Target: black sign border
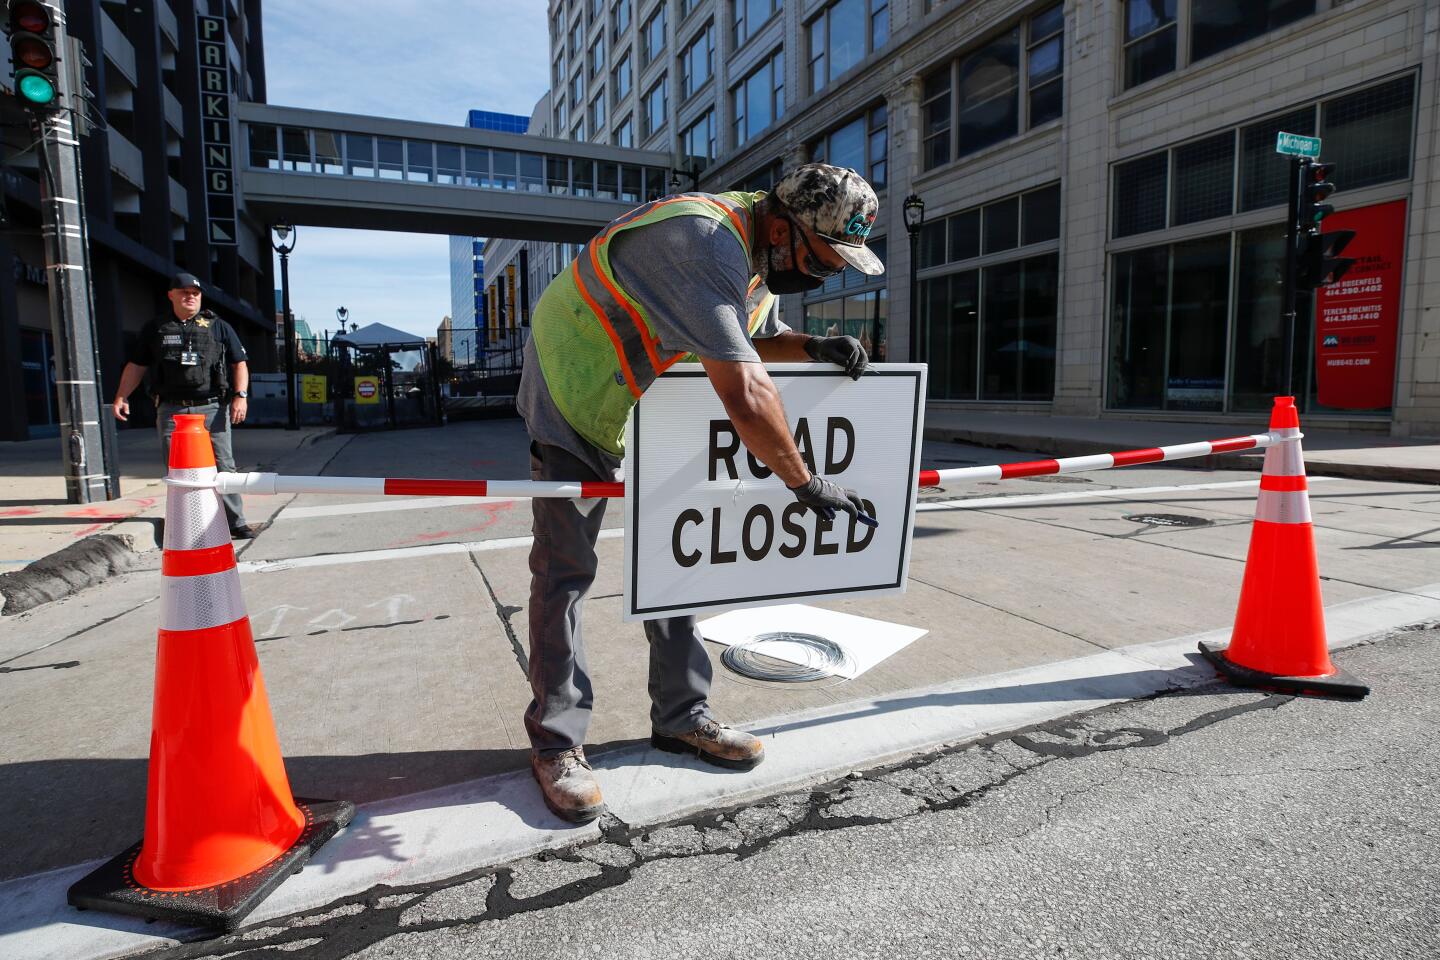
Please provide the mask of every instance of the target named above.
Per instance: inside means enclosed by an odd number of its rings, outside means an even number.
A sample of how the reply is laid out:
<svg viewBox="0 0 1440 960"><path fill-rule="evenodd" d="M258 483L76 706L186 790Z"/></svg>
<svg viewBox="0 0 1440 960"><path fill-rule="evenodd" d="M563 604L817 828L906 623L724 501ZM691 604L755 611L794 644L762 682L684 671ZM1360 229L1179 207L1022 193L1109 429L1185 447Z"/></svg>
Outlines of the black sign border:
<svg viewBox="0 0 1440 960"><path fill-rule="evenodd" d="M631 559L631 588L630 607L625 616L635 617L675 610L690 610L691 614L700 609L738 607L747 603L830 594L835 590L826 589L768 594L701 603L685 603L666 606L636 607L638 596L639 490L640 464L637 454L644 406L643 399L634 409L633 424L634 430L626 451L633 460L630 476L636 490L627 490L631 505L631 535L634 540ZM872 368L863 375L886 377L907 377L913 380L912 445L908 462L915 465L918 445L921 441L921 414L923 403L921 392L922 370L888 370ZM896 589L902 586L913 527L908 523L902 539L895 579L889 583L847 588L846 592L858 593ZM770 371L772 379L792 377L832 377L845 375L833 370ZM703 370L670 370L664 377L695 378L709 378ZM916 478L908 486L904 515L909 518L918 491Z"/></svg>

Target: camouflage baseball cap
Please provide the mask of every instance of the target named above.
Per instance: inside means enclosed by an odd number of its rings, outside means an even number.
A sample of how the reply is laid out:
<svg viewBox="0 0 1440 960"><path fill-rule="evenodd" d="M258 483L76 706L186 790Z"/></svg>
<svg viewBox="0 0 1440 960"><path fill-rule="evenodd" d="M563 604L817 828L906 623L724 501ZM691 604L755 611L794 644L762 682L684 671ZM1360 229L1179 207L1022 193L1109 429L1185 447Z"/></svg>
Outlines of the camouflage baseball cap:
<svg viewBox="0 0 1440 960"><path fill-rule="evenodd" d="M810 163L791 170L776 183L773 193L789 210L794 217L808 227L851 265L868 276L884 273L884 264L864 245L878 213L878 200L872 187L854 170L821 163Z"/></svg>

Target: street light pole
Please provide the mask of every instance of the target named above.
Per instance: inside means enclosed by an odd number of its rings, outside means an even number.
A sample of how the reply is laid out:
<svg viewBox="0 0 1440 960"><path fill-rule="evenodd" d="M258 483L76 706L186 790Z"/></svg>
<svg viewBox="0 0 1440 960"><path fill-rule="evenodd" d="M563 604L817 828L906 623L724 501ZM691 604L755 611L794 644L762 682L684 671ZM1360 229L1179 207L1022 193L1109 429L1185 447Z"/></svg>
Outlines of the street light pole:
<svg viewBox="0 0 1440 960"><path fill-rule="evenodd" d="M917 194L912 192L905 199L902 206L905 225L909 238L909 277L909 357L912 362L918 362L921 358L919 339L919 305L917 273L918 269L918 246L919 234L924 222L925 203Z"/></svg>
<svg viewBox="0 0 1440 960"><path fill-rule="evenodd" d="M277 239L272 240L272 248L279 254L281 270L282 309L286 349L285 366L287 389L287 430L298 430L298 399L296 393L297 348L293 316L290 308L288 274L288 258L298 238L298 230L283 220L271 227Z"/></svg>

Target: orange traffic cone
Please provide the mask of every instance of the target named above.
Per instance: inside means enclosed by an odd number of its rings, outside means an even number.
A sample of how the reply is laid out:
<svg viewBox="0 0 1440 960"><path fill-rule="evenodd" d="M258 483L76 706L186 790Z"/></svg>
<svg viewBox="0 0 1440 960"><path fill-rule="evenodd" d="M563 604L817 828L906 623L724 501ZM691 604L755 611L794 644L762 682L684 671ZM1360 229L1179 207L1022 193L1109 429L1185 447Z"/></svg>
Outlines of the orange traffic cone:
<svg viewBox="0 0 1440 960"><path fill-rule="evenodd" d="M230 930L354 816L354 806L346 801L297 801L291 794L241 594L235 556L219 497L213 487L216 471L212 445L201 415L177 415L170 453L162 575L161 618L157 654L144 840L70 887L71 904Z"/></svg>
<svg viewBox="0 0 1440 960"><path fill-rule="evenodd" d="M1357 699L1367 696L1370 688L1336 668L1329 656L1298 418L1293 397L1275 397L1269 431L1285 439L1267 448L1236 621L1228 649L1201 642L1200 650L1232 683L1309 695Z"/></svg>

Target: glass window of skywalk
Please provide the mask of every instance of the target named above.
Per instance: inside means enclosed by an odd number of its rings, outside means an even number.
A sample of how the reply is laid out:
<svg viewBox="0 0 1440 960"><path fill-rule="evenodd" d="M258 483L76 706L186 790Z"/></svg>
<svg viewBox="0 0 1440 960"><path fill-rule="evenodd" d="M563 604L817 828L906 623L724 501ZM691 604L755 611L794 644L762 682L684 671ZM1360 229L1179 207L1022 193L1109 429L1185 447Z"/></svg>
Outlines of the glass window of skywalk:
<svg viewBox="0 0 1440 960"><path fill-rule="evenodd" d="M634 203L663 190L666 169L554 155L432 141L247 123L247 162L250 167L292 174L398 180L442 186L533 192L552 192ZM603 121L602 97L590 105L602 112L598 119ZM622 128L630 124L628 115Z"/></svg>

